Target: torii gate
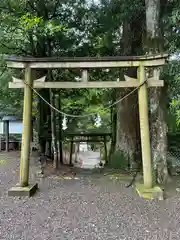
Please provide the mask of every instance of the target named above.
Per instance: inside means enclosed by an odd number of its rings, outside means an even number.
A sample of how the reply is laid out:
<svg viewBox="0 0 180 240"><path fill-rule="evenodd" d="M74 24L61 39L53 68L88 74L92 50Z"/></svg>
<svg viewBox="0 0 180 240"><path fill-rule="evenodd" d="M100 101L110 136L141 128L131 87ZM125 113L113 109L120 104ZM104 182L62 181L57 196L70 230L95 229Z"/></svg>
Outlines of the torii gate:
<svg viewBox="0 0 180 240"><path fill-rule="evenodd" d="M166 53L161 55L144 56L112 57L92 57L60 58L43 58L21 57L8 56L6 59L8 68L25 69L25 82L19 79L13 78L13 82L8 83L10 88L24 88L23 130L22 137L22 144L20 166L20 180L18 185L10 189L8 193L9 196L30 196L35 193L38 187L37 184L29 185L29 166L30 146L32 110L32 88L65 88L63 89L74 88L133 88L141 86L138 90L140 127L141 139L143 170L144 187L148 189L152 188L152 178L151 151L148 112L148 100L147 87L163 87L164 81L159 79L159 74L158 67L164 65L165 61L168 56ZM82 69L82 82L45 82L45 77L33 81L31 74L32 69ZM96 68L121 68L123 67L128 68L133 67L137 67L137 79L131 78L125 75L125 81L100 81L96 82L88 81L88 69ZM153 77L146 79L146 72L145 68L155 68Z"/></svg>

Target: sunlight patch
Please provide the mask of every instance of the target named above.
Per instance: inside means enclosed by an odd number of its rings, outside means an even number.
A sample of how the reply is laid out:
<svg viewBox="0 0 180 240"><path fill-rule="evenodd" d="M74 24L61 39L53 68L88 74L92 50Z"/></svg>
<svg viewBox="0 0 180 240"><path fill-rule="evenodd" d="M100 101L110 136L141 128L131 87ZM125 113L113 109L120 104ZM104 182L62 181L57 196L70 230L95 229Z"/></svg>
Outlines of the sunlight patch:
<svg viewBox="0 0 180 240"><path fill-rule="evenodd" d="M59 176L61 175L57 176L56 175L55 179L70 180L74 179L72 180L78 180L80 179L76 177L64 176Z"/></svg>
<svg viewBox="0 0 180 240"><path fill-rule="evenodd" d="M6 160L0 160L0 165L3 164L7 164L9 162Z"/></svg>

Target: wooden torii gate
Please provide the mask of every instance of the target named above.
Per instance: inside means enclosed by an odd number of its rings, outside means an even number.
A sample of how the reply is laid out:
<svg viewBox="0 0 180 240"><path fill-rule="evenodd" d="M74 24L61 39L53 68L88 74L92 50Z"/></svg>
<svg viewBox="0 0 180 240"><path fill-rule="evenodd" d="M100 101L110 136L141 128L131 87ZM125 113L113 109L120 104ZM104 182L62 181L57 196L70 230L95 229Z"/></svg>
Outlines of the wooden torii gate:
<svg viewBox="0 0 180 240"><path fill-rule="evenodd" d="M158 67L164 65L165 61L168 56L166 53L161 55L144 56L112 57L88 57L66 58L42 58L20 57L8 56L6 59L8 68L25 69L25 80L13 78L13 82L8 83L10 88L24 88L23 130L22 137L22 144L20 166L20 180L18 185L10 189L8 193L9 196L30 196L35 193L38 187L37 184L29 185L29 163L31 134L32 104L32 88L52 88L58 89L77 88L133 88L141 86L138 90L140 127L141 139L144 187L147 188L152 188L152 182L151 150L150 141L149 124L148 113L148 100L147 87L163 87L164 81L159 79L159 74ZM82 69L82 82L46 82L44 78L33 80L31 74L33 69ZM131 78L125 75L125 81L100 81L96 82L92 81L88 81L88 69L107 68L123 68L137 67L137 79ZM154 76L147 79L146 74L146 68L154 68Z"/></svg>

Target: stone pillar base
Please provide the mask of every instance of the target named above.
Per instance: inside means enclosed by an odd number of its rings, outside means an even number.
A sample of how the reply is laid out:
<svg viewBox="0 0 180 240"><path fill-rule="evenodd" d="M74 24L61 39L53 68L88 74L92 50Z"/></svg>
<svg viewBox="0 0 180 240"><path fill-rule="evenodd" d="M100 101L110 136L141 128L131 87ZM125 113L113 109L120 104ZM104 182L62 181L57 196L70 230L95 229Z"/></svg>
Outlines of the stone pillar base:
<svg viewBox="0 0 180 240"><path fill-rule="evenodd" d="M38 188L38 184L33 184L35 185L29 185L26 187L15 186L10 189L9 188L8 195L9 196L14 196L25 197L29 197L33 196L36 192Z"/></svg>
<svg viewBox="0 0 180 240"><path fill-rule="evenodd" d="M148 189L144 187L144 184L138 184L140 183L136 184L136 190L139 196L146 199L151 199L164 200L164 193L163 188L162 190L159 186L155 186L153 187Z"/></svg>

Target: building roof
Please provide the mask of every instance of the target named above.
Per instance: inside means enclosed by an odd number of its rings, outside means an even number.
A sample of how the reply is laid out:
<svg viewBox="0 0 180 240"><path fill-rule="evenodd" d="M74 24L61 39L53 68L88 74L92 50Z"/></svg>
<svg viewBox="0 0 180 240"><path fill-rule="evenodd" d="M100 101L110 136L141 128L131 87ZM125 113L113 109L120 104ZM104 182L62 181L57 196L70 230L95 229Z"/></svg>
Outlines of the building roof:
<svg viewBox="0 0 180 240"><path fill-rule="evenodd" d="M19 118L17 116L9 115L10 116L6 116L2 117L2 121L19 121Z"/></svg>

